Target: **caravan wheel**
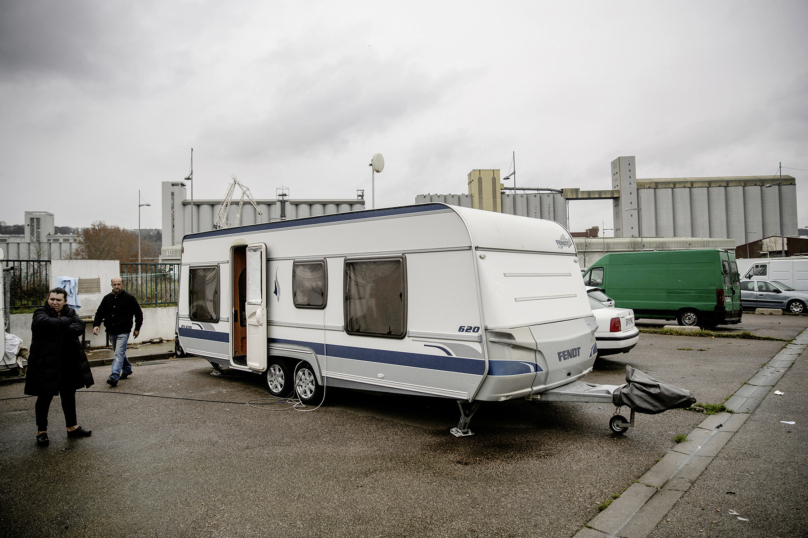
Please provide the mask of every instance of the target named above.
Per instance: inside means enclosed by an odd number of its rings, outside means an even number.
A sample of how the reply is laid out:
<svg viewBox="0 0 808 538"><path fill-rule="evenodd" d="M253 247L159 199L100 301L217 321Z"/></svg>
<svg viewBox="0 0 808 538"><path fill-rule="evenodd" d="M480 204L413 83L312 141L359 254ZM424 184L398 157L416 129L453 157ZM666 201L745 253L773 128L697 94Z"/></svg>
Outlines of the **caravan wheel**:
<svg viewBox="0 0 808 538"><path fill-rule="evenodd" d="M264 374L267 385L267 389L271 395L281 398L291 395L292 390L292 377L289 372L289 368L284 361L277 359L270 359L267 370Z"/></svg>
<svg viewBox="0 0 808 538"><path fill-rule="evenodd" d="M314 372L311 366L307 363L303 362L297 368L295 379L295 390L301 402L308 405L317 405L321 403L323 390L322 386L318 383Z"/></svg>

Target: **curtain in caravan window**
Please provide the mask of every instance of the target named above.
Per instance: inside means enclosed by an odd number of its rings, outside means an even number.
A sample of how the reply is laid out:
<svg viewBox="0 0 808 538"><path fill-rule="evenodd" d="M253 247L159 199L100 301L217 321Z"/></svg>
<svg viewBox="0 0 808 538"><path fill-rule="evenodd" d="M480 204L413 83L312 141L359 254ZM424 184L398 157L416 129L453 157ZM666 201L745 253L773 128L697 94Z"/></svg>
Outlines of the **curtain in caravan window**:
<svg viewBox="0 0 808 538"><path fill-rule="evenodd" d="M189 316L191 320L198 321L203 321L218 322L219 316L219 288L218 267L206 267L204 268L191 268L189 272Z"/></svg>
<svg viewBox="0 0 808 538"><path fill-rule="evenodd" d="M247 303L254 305L262 303L262 279L263 249L259 248L247 248L247 258L246 262L247 268Z"/></svg>
<svg viewBox="0 0 808 538"><path fill-rule="evenodd" d="M403 259L363 261L345 261L345 304L346 332L354 334L362 334L374 336L403 337L406 331L406 300L405 296Z"/></svg>
<svg viewBox="0 0 808 538"><path fill-rule="evenodd" d="M321 308L325 306L326 302L326 279L325 266L324 262L296 262L293 267L293 282L292 282L294 302L295 306L299 308Z"/></svg>

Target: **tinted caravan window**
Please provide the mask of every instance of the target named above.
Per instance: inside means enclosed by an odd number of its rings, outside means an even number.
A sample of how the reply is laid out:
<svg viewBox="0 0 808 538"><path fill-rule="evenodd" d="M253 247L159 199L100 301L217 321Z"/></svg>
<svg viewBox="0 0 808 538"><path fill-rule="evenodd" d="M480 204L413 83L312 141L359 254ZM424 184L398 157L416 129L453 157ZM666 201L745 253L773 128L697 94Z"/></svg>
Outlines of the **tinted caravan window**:
<svg viewBox="0 0 808 538"><path fill-rule="evenodd" d="M325 308L327 300L327 274L325 261L307 261L305 262L294 262L293 267L293 278L292 282L293 292L293 301L296 308L309 308L320 309Z"/></svg>
<svg viewBox="0 0 808 538"><path fill-rule="evenodd" d="M189 269L189 316L191 320L196 321L218 322L219 318L219 275L218 266L211 267L193 267Z"/></svg>
<svg viewBox="0 0 808 538"><path fill-rule="evenodd" d="M369 260L345 260L344 291L345 295L344 310L345 329L348 334L395 338L403 338L406 333L406 271L404 257Z"/></svg>

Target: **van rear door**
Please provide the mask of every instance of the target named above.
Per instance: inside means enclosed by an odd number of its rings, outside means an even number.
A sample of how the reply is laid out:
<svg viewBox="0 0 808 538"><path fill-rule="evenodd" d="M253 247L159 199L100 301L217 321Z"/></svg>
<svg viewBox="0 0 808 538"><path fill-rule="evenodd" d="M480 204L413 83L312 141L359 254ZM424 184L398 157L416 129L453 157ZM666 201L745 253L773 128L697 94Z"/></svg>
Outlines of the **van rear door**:
<svg viewBox="0 0 808 538"><path fill-rule="evenodd" d="M732 252L724 252L722 255L722 273L723 271L723 258L725 255L729 268L729 275L726 275L724 280L725 284L725 305L728 311L737 311L741 309L741 301L740 278L735 257ZM726 276L728 276L729 285L727 288L727 280ZM732 300L728 302L726 300L728 296Z"/></svg>

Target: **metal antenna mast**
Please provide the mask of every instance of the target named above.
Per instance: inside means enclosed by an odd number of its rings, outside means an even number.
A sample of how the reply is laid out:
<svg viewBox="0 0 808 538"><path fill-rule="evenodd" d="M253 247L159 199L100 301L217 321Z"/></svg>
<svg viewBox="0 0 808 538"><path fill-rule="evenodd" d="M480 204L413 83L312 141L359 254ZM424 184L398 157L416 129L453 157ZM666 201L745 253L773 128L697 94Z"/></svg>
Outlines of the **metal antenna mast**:
<svg viewBox="0 0 808 538"><path fill-rule="evenodd" d="M190 171L189 175L184 180L191 182L191 233L195 232L194 231L193 216L194 205L193 198L193 148L191 148L191 154Z"/></svg>

